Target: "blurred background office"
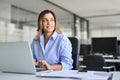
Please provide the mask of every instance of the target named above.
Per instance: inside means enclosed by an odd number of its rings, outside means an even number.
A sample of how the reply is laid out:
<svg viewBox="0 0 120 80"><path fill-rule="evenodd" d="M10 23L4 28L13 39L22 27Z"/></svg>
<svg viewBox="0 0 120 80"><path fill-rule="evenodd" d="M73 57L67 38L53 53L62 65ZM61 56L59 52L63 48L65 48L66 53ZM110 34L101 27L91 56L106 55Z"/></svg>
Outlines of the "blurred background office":
<svg viewBox="0 0 120 80"><path fill-rule="evenodd" d="M37 23L38 15L42 10L49 9L55 12L58 22L59 25L63 33L69 37L74 36L80 39L81 33L79 32L84 31L82 35L83 35L83 38L87 39L87 22L89 21L84 18L81 18L81 17L74 14L66 9L63 8L46 0L23 0L25 1L17 0L0 0L0 42L15 41L31 41L36 34ZM85 31L84 29L80 30L81 26L85 26Z"/></svg>
<svg viewBox="0 0 120 80"><path fill-rule="evenodd" d="M17 0L0 0L0 42L19 41L29 41L31 42L33 38L36 34L37 25L37 21L38 15L42 10L49 9L55 12L58 22L59 25L62 31L66 36L71 37L76 37L80 40L81 46L81 54L88 53L90 52L90 48L91 40L92 37L117 37L117 41L118 40L120 39L120 9L119 5L120 1L118 0L93 0L88 1L88 0L43 0L23 0L25 1Z"/></svg>

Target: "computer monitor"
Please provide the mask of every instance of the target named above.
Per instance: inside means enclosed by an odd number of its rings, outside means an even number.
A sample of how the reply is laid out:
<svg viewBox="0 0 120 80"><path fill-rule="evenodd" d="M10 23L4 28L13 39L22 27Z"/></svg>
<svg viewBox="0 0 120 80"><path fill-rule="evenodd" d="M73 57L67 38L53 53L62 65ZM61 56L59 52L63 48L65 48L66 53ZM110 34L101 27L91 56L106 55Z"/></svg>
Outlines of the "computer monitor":
<svg viewBox="0 0 120 80"><path fill-rule="evenodd" d="M82 55L86 55L90 54L91 50L91 45L89 44L80 44L80 53L78 54Z"/></svg>
<svg viewBox="0 0 120 80"><path fill-rule="evenodd" d="M117 51L117 37L96 37L92 38L92 43L91 41L92 46L91 47L92 53L102 53L103 54L114 55L112 56L116 55Z"/></svg>

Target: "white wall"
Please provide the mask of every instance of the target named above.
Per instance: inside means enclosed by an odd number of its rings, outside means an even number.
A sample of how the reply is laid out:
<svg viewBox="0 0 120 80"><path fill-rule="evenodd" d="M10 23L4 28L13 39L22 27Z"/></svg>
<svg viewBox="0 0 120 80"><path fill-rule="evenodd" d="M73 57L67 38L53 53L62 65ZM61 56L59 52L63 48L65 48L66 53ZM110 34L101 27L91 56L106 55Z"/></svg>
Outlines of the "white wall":
<svg viewBox="0 0 120 80"><path fill-rule="evenodd" d="M8 4L2 1L0 1L0 18L6 19L10 20L11 18L11 9L10 4Z"/></svg>
<svg viewBox="0 0 120 80"><path fill-rule="evenodd" d="M102 27L98 26L90 26L90 36L93 37L117 37L118 40L120 40L120 26L100 26Z"/></svg>

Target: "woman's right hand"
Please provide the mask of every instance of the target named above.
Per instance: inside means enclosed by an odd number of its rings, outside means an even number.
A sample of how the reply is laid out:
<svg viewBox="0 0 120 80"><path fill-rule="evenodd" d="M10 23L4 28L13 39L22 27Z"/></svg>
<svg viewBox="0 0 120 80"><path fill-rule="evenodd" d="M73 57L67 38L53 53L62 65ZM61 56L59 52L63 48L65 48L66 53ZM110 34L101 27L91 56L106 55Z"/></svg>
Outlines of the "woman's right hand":
<svg viewBox="0 0 120 80"><path fill-rule="evenodd" d="M35 66L39 66L39 65L37 60L34 60Z"/></svg>

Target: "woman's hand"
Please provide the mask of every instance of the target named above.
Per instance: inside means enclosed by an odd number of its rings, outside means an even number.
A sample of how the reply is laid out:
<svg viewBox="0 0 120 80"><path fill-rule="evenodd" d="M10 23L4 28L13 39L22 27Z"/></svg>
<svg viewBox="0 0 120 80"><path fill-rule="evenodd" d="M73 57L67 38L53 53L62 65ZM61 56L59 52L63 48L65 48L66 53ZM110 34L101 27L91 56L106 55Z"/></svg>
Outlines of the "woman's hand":
<svg viewBox="0 0 120 80"><path fill-rule="evenodd" d="M38 66L38 61L34 59L35 66Z"/></svg>
<svg viewBox="0 0 120 80"><path fill-rule="evenodd" d="M62 64L59 64L51 65L46 62L48 61L42 60L38 61L36 61L35 64L40 67L44 68L48 70L55 70L53 71L57 70L61 70L62 68Z"/></svg>
<svg viewBox="0 0 120 80"><path fill-rule="evenodd" d="M52 70L52 66L48 64L45 60L40 60L40 62L39 60L37 64L39 65L39 66L49 70Z"/></svg>

